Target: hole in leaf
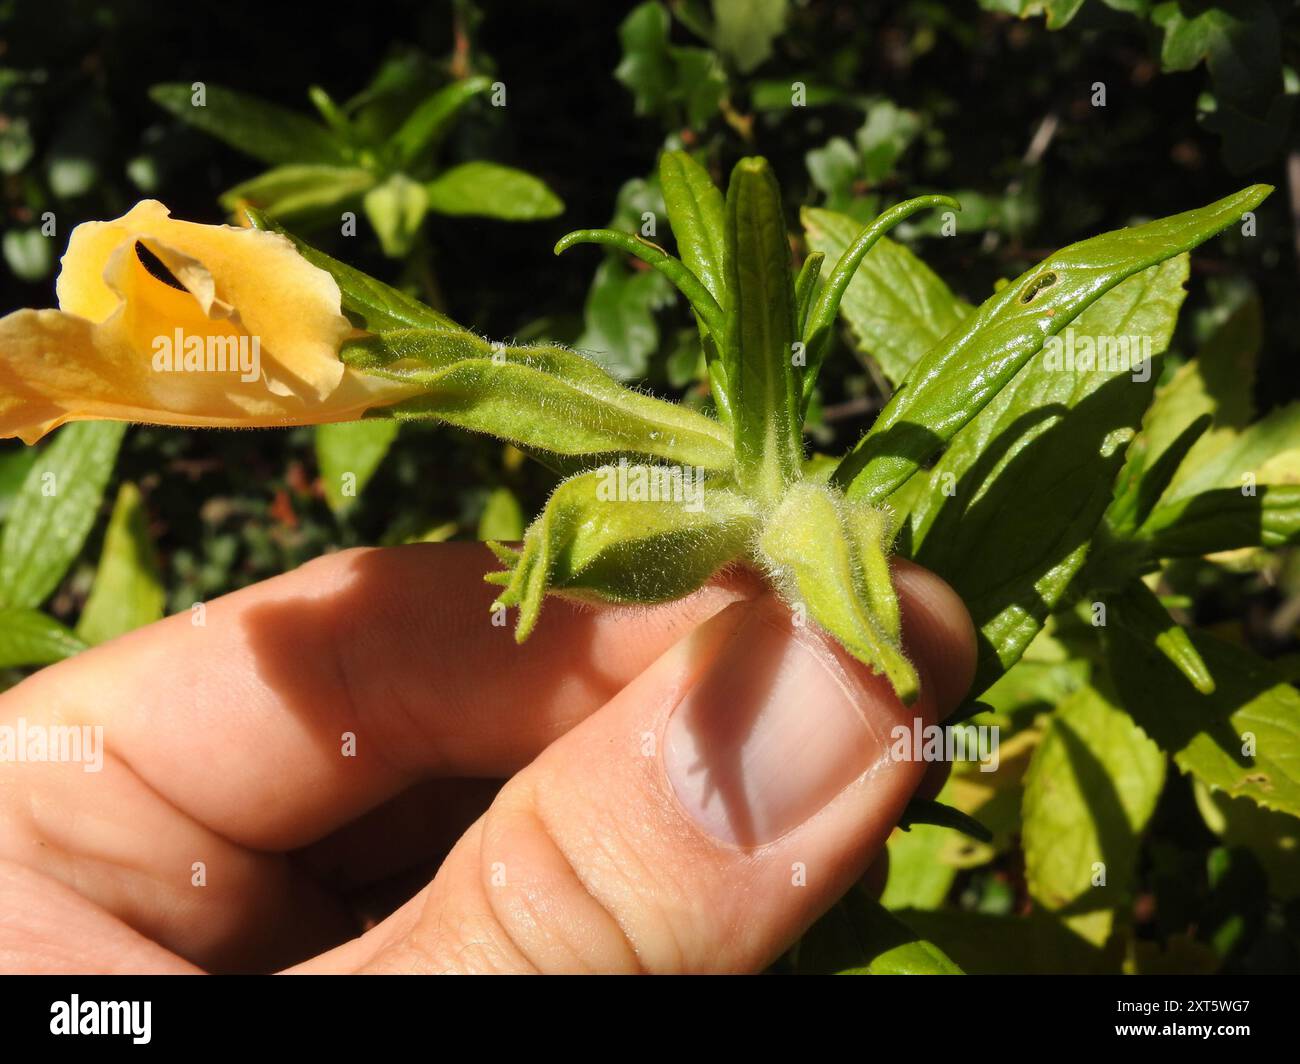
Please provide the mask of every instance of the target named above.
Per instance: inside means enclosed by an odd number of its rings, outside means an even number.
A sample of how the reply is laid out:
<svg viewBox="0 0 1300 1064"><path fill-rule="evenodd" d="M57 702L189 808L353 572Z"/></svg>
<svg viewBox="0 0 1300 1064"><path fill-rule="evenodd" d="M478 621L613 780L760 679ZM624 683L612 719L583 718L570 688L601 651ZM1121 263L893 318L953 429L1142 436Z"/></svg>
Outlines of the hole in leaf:
<svg viewBox="0 0 1300 1064"><path fill-rule="evenodd" d="M157 280L179 291L184 292L188 291L183 284L179 282L159 257L140 241L136 241L135 248L137 258L149 274Z"/></svg>
<svg viewBox="0 0 1300 1064"><path fill-rule="evenodd" d="M1023 306L1032 302L1040 292L1054 285L1058 280L1058 275L1054 272L1048 271L1032 279L1021 294L1019 301Z"/></svg>

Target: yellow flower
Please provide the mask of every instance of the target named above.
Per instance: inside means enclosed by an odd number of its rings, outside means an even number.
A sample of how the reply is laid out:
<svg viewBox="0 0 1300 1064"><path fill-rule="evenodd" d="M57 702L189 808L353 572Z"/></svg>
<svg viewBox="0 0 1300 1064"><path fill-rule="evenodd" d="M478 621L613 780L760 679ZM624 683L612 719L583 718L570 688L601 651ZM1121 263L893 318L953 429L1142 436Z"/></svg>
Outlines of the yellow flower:
<svg viewBox="0 0 1300 1064"><path fill-rule="evenodd" d="M341 312L340 292L333 278L301 257L287 239L271 232L177 221L158 201L143 201L118 220L82 224L72 232L56 287L60 310L19 310L0 319L0 438L18 436L29 444L68 420L120 420L179 426L282 426L353 420L369 408L391 404L416 392L415 386L368 377L342 365L338 345L354 330Z"/></svg>

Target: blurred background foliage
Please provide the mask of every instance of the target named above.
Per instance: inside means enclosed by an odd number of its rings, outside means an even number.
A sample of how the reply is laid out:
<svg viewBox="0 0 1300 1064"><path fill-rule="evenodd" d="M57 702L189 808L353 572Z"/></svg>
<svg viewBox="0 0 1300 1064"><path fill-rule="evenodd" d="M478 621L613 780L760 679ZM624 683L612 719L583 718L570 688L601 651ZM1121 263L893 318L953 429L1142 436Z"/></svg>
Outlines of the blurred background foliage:
<svg viewBox="0 0 1300 1064"><path fill-rule="evenodd" d="M331 254L416 294L493 339L552 337L588 351L617 375L707 406L696 328L667 281L620 254L590 250L553 258L552 244L569 229L608 223L632 231L664 213L655 171L663 147L692 149L720 176L744 153L770 157L783 185L796 253L806 251L799 209L817 206L864 219L906 196L943 190L964 203L954 236L928 215L894 234L972 304L1052 250L1093 233L1207 203L1254 180L1277 184L1250 239L1231 231L1198 254L1165 374L1227 331L1261 415L1300 396L1297 252L1300 248L1299 17L1283 0L995 0L868 2L855 0L725 0L367 3L363 17L244 2L195 9L122 0L0 0L0 208L3 224L0 309L49 305L61 248L77 222L120 215L139 198L158 197L183 219L229 221L244 201L268 208ZM228 432L96 428L83 444L103 493L60 558L30 579L21 599L61 623L0 664L48 661L149 619L286 570L331 548L430 539L516 536L545 500L554 478L511 449L440 427L383 424L311 430ZM1021 810L1045 710L1063 706L1086 727L1108 713L1088 677L1105 650L1079 619L1062 615L988 698L1006 731L1001 772L955 774L943 797L988 823L995 837L986 845L931 826L896 835L884 903L968 970L1270 971L1300 967L1300 820L1207 789L1173 770L1131 854L1123 904L1100 932L1083 917L1049 916L1026 879ZM1270 658L1295 679L1300 567L1292 551L1257 549L1168 567L1161 590L1183 617ZM818 449L838 454L859 436L888 393L887 374L857 350L846 326L827 361L809 428ZM183 105L192 83L262 101L294 135L259 144L239 135L240 99L226 128L196 127ZM861 930L841 911L788 966L840 965L838 950ZM20 502L33 452L0 444L0 521ZM480 180L524 181L473 204ZM341 470L358 472L357 497L339 491ZM384 147L409 122L406 151ZM339 222L349 209L360 218L351 236Z"/></svg>

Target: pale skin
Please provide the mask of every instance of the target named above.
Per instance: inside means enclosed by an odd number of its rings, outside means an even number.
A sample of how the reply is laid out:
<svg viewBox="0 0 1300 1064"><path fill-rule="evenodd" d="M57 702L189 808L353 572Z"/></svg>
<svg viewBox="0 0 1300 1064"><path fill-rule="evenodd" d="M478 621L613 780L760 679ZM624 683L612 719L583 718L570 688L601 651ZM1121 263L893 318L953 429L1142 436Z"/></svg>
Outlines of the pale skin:
<svg viewBox="0 0 1300 1064"><path fill-rule="evenodd" d="M823 639L791 628L791 613L753 575L735 571L680 602L654 607L589 607L550 599L534 636L521 646L491 619L490 555L476 544L450 544L342 552L207 604L202 627L182 613L40 672L0 696L0 722L104 725L103 771L87 774L78 764L0 763L0 969L9 972L746 972L763 970L881 857L885 840L911 794L936 792L943 766L883 759L831 795L812 815L771 841L743 846L715 838L684 810L664 767L662 738L675 707L697 686L742 624L758 623L771 641ZM857 709L877 737L896 721L941 719L961 702L974 672L975 640L965 608L946 583L908 562L894 564L907 648L923 679L917 706L901 707L884 682L836 651ZM710 772L711 748L700 739L700 771Z"/></svg>

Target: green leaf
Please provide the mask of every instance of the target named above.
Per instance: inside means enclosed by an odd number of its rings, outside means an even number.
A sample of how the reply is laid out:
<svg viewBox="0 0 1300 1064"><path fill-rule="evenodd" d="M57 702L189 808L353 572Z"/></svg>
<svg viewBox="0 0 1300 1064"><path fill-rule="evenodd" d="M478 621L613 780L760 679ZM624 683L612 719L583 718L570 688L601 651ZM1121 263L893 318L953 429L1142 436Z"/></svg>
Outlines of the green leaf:
<svg viewBox="0 0 1300 1064"><path fill-rule="evenodd" d="M1300 897L1300 818L1264 809L1245 798L1231 798L1221 792L1213 791L1198 781L1194 788L1195 798L1207 827L1219 837L1225 846L1246 849L1256 858L1267 876L1270 896L1284 901Z"/></svg>
<svg viewBox="0 0 1300 1064"><path fill-rule="evenodd" d="M574 352L552 345L514 346L495 344L467 332L409 330L392 332L344 345L341 354L346 362L375 375L423 385L425 393L386 408L386 412L400 419L429 418L493 435L516 444L562 455L641 455L714 470L729 470L733 456L724 430L707 416L622 387L594 363Z"/></svg>
<svg viewBox="0 0 1300 1064"><path fill-rule="evenodd" d="M342 308L360 328L375 332L397 329L443 329L461 333L463 328L445 316L410 296L314 248L269 219L258 210L250 208L246 213L255 228L277 232L289 239L307 261L330 274L339 286L342 298Z"/></svg>
<svg viewBox="0 0 1300 1064"><path fill-rule="evenodd" d="M1168 659L1200 694L1211 694L1215 687L1214 680L1192 642L1187 630L1173 620L1155 594L1141 580L1134 578L1117 592L1106 596L1109 608L1108 621L1142 645L1153 646Z"/></svg>
<svg viewBox="0 0 1300 1064"><path fill-rule="evenodd" d="M840 308L860 351L875 360L888 381L897 388L916 362L974 310L950 291L943 281L907 248L882 236L862 261L844 293ZM815 208L803 208L802 221L809 245L835 261L842 256L862 227L849 216Z"/></svg>
<svg viewBox="0 0 1300 1064"><path fill-rule="evenodd" d="M986 9L1016 15L1025 19L1045 14L1047 27L1052 30L1061 29L1071 21L1083 5L1084 0L979 0L980 6Z"/></svg>
<svg viewBox="0 0 1300 1064"><path fill-rule="evenodd" d="M1182 256L1153 267L1118 286L1080 315L1071 332L1037 357L972 421L956 435L943 457L923 477L924 487L915 492L898 548L945 578L963 598L977 627L980 656L973 691L976 695L1018 659L1051 610L1057 607L1087 557L1091 540L1112 498L1112 485L1124 459L1124 446L1136 431L1158 376L1158 365L1150 365L1146 381L1135 380L1131 369L1148 353L1155 363L1168 344L1183 297L1188 260ZM1128 358L1105 359L1101 369L1070 368L1064 361L1070 341L1080 358L1100 341L1128 337Z"/></svg>
<svg viewBox="0 0 1300 1064"><path fill-rule="evenodd" d="M863 260L887 231L912 214L929 207L942 206L961 209L957 201L945 196L923 196L895 205L858 231L839 256L810 311L802 334L807 348L808 366L801 380L805 403L810 395L829 342L830 332L847 289Z"/></svg>
<svg viewBox="0 0 1300 1064"><path fill-rule="evenodd" d="M799 390L794 366L795 312L789 248L779 188L766 159L752 157L741 160L734 168L726 199L728 299L723 361L734 426L737 476L744 490L773 501L799 473L803 456Z"/></svg>
<svg viewBox="0 0 1300 1064"><path fill-rule="evenodd" d="M1201 244L1258 205L1271 191L1271 186L1255 185L1206 207L1084 240L1055 254L986 301L971 317L920 360L870 430L836 471L836 480L854 496L877 502L888 496L985 407L1041 348L1047 338L1061 332L1085 309L1125 279Z"/></svg>
<svg viewBox="0 0 1300 1064"><path fill-rule="evenodd" d="M743 554L757 527L752 503L726 486L696 478L696 471L621 462L584 473L563 482L552 496L542 514L527 531L519 557L498 547L498 554L509 572L490 575L490 581L505 586L497 601L500 605L520 608L516 636L521 643L534 629L544 596L551 590L606 602L655 603L679 598L699 588L717 571Z"/></svg>
<svg viewBox="0 0 1300 1064"><path fill-rule="evenodd" d="M429 206L428 197L423 186L399 172L390 176L385 182L370 189L364 196L364 209L374 227L384 253L390 257L401 258L408 253Z"/></svg>
<svg viewBox="0 0 1300 1064"><path fill-rule="evenodd" d="M795 948L793 955L795 971L801 974L886 975L958 975L964 973L945 953L857 887L841 900L806 933Z"/></svg>
<svg viewBox="0 0 1300 1064"><path fill-rule="evenodd" d="M563 212L564 204L541 179L523 171L489 162L475 161L449 168L425 186L430 209L441 214L459 216L480 216L512 221L526 221L553 217Z"/></svg>
<svg viewBox="0 0 1300 1064"><path fill-rule="evenodd" d="M328 129L301 114L232 90L209 84L204 89L204 106L194 106L195 91L190 84L157 84L149 90L151 99L179 119L245 153L273 165L313 163L340 163L345 161L343 147Z"/></svg>
<svg viewBox="0 0 1300 1064"><path fill-rule="evenodd" d="M772 53L774 41L783 31L789 8L788 0L713 0L715 27L713 42L720 52L729 57L742 74L748 74L763 63Z"/></svg>
<svg viewBox="0 0 1300 1064"><path fill-rule="evenodd" d="M1194 631L1191 639L1217 685L1211 695L1180 698L1167 697L1182 681L1173 665L1147 645L1140 645L1107 627L1101 629L1106 657L1120 701L1143 730L1172 756L1179 768L1232 797L1248 797L1262 807L1300 816L1300 694L1279 668L1242 648Z"/></svg>
<svg viewBox="0 0 1300 1064"><path fill-rule="evenodd" d="M86 649L86 644L69 629L45 614L31 609L0 607L0 668L47 665L64 659Z"/></svg>
<svg viewBox="0 0 1300 1064"><path fill-rule="evenodd" d="M77 636L90 645L99 644L163 617L165 596L152 543L148 534L147 517L138 488L129 482L121 484L107 530L94 582L77 626Z"/></svg>
<svg viewBox="0 0 1300 1064"><path fill-rule="evenodd" d="M475 96L492 88L492 80L477 75L444 87L431 95L412 111L391 138L388 147L396 167L405 168L430 151L444 133L457 113Z"/></svg>
<svg viewBox="0 0 1300 1064"><path fill-rule="evenodd" d="M1165 779L1165 758L1158 747L1129 716L1093 687L1084 687L1069 698L1050 718L1046 733L1033 754L1025 779L1022 840L1028 889L1036 902L1050 910L1067 910L1076 915L1118 910L1129 901L1135 876L1140 837L1155 808Z"/></svg>
<svg viewBox="0 0 1300 1064"><path fill-rule="evenodd" d="M700 128L716 113L727 90L726 76L718 56L710 50L672 45L669 40L670 14L657 0L648 0L633 9L618 29L623 55L614 75L633 95L637 115L658 115L670 121L684 120L689 127Z"/></svg>
<svg viewBox="0 0 1300 1064"><path fill-rule="evenodd" d="M489 494L478 522L477 537L480 541L514 541L522 539L525 531L526 520L523 509L513 492L507 487L498 487Z"/></svg>
<svg viewBox="0 0 1300 1064"><path fill-rule="evenodd" d="M1184 462L1169 489L1160 500L1159 509L1198 494L1222 488L1241 488L1269 482L1268 466L1277 463L1280 456L1300 452L1300 401L1273 410L1262 419L1240 432L1233 433L1217 441L1210 453L1192 451Z"/></svg>
<svg viewBox="0 0 1300 1064"><path fill-rule="evenodd" d="M36 448L20 445L15 448L0 450L0 522L5 519L29 471L36 460L39 452Z"/></svg>
<svg viewBox="0 0 1300 1064"><path fill-rule="evenodd" d="M835 489L809 480L792 485L765 522L757 547L772 580L789 602L805 604L809 616L838 640L857 659L888 678L901 700L911 703L920 689L915 669L904 654L901 642L901 618L888 567L888 519L883 511L847 500Z"/></svg>
<svg viewBox="0 0 1300 1064"><path fill-rule="evenodd" d="M17 278L30 283L39 281L49 276L54 263L53 240L42 233L39 227L21 228L14 227L5 232L0 240L0 246L5 262Z"/></svg>
<svg viewBox="0 0 1300 1064"><path fill-rule="evenodd" d="M685 151L665 151L661 157L659 173L668 220L677 244L679 256L692 273L700 280L719 306L726 303L726 242L724 201L721 193L705 169Z"/></svg>
<svg viewBox="0 0 1300 1064"><path fill-rule="evenodd" d="M620 379L629 380L645 377L649 356L658 348L660 333L654 317L656 311L673 303L673 286L660 272L630 269L617 258L609 256L597 267L584 307L585 330L575 342L576 347L591 354L606 369Z"/></svg>
<svg viewBox="0 0 1300 1064"><path fill-rule="evenodd" d="M639 236L608 230L577 230L560 239L553 250L558 255L578 244L594 243L629 254L646 263L665 277L687 298L696 313L714 336L720 338L725 335L726 325L721 307L697 277L681 261L670 255L661 247Z"/></svg>
<svg viewBox="0 0 1300 1064"><path fill-rule="evenodd" d="M325 497L333 511L340 513L352 506L379 467L400 429L400 422L386 418L368 418L360 421L319 425L315 431L315 451Z"/></svg>
<svg viewBox="0 0 1300 1064"><path fill-rule="evenodd" d="M106 483L110 477L126 426L118 422L80 422L63 427L31 467L14 502L0 540L0 606L25 608L38 606L55 589L76 558L96 518Z"/></svg>
<svg viewBox="0 0 1300 1064"><path fill-rule="evenodd" d="M228 211L237 212L245 205L258 207L284 224L318 225L328 220L337 221L343 205L358 197L374 185L376 177L367 169L319 164L297 164L278 167L233 187L221 196L221 204Z"/></svg>
<svg viewBox="0 0 1300 1064"><path fill-rule="evenodd" d="M1254 494L1245 494L1239 489L1223 488L1180 499L1155 509L1127 546L1144 548L1150 558L1194 557L1251 546L1275 548L1300 542L1300 485L1260 485Z"/></svg>

